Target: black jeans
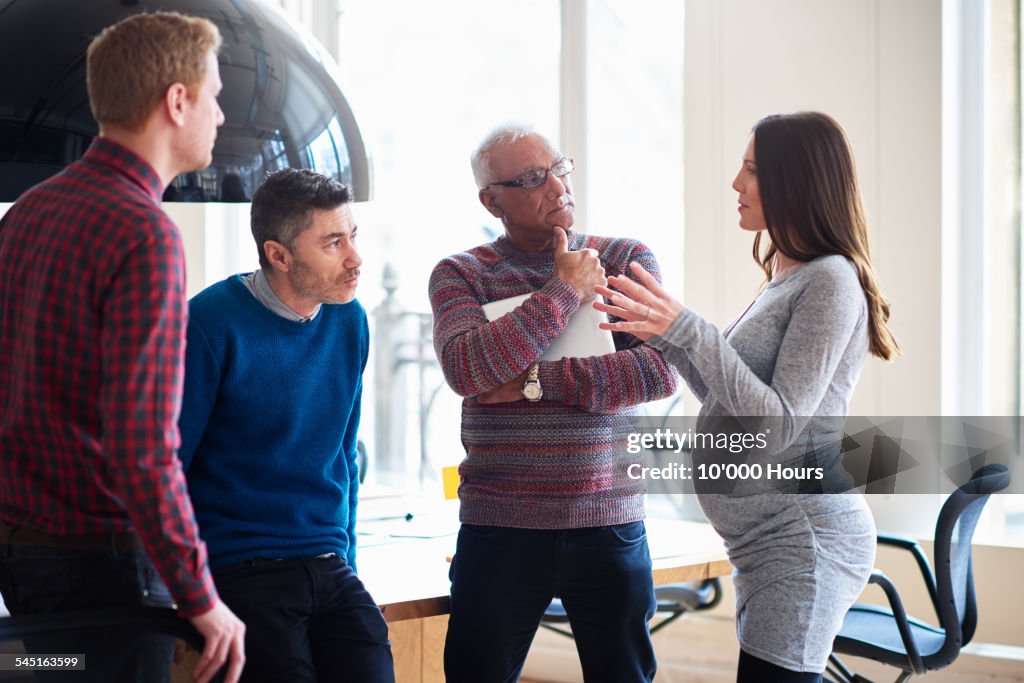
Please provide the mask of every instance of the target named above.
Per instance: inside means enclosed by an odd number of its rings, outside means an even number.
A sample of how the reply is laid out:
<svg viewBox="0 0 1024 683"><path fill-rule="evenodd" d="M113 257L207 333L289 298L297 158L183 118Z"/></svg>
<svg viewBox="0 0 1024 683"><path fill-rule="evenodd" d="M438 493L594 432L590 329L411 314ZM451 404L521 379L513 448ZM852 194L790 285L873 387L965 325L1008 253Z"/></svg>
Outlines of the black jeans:
<svg viewBox="0 0 1024 683"><path fill-rule="evenodd" d="M586 683L646 683L654 679L656 664L648 626L656 607L647 538L643 521L619 525L567 530L533 530L463 524L458 535L456 552L451 568L451 612L444 656L447 683L509 683L517 681L540 621L553 596L559 596L568 614Z"/></svg>
<svg viewBox="0 0 1024 683"><path fill-rule="evenodd" d="M8 529L7 538L0 538L0 592L11 616L87 611L119 607L144 606L171 607L171 596L146 555L140 550L118 550L113 542L108 550L87 550L22 544L17 541L18 528ZM34 680L109 683L161 683L169 680L174 649L174 637L139 632L137 628L101 630L91 627L59 635L26 639L25 648L29 654L85 654L85 671L36 672Z"/></svg>
<svg viewBox="0 0 1024 683"><path fill-rule="evenodd" d="M737 669L737 683L763 683L769 681L773 683L820 683L822 679L822 673L806 672L799 672L788 670L749 654L741 649Z"/></svg>
<svg viewBox="0 0 1024 683"><path fill-rule="evenodd" d="M394 667L388 639L388 628L378 607L353 571L344 560L333 555L328 557L275 560L257 559L214 570L214 578L222 600L246 625L245 647L247 660L242 676L243 683L298 683L322 681L361 683L394 683Z"/></svg>

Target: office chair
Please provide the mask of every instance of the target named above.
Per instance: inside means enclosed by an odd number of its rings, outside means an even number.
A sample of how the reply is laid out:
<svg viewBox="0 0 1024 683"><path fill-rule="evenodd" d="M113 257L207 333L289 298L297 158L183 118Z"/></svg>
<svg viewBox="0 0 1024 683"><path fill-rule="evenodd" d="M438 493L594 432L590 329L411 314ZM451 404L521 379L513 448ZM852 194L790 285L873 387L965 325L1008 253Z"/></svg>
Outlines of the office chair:
<svg viewBox="0 0 1024 683"><path fill-rule="evenodd" d="M204 645L204 638L189 622L181 618L170 608L144 607L129 607L59 613L0 617L0 654L11 655L39 654L85 655L85 672L57 671L0 671L0 680L4 683L28 683L34 681L70 681L83 680L109 682L129 680L134 681L192 681L191 675ZM130 656L143 643L151 648L157 647L156 655L143 659ZM225 667L212 680L223 681ZM103 654L97 656L95 649L102 648ZM111 657L111 651L124 657Z"/></svg>
<svg viewBox="0 0 1024 683"><path fill-rule="evenodd" d="M368 451L364 442L360 438L356 443L357 455L358 477L358 482L361 484L365 482L366 477L368 470Z"/></svg>
<svg viewBox="0 0 1024 683"><path fill-rule="evenodd" d="M723 596L719 578L711 578L696 584L681 583L654 587L657 605L656 613L669 615L665 618L650 629L652 635L679 618L688 612L709 609L717 605ZM569 638L574 638L571 630L554 624L569 624L569 617L561 601L555 597L545 611L539 626Z"/></svg>
<svg viewBox="0 0 1024 683"><path fill-rule="evenodd" d="M850 609L835 640L826 673L839 683L870 683L867 679L851 672L838 658L839 654L868 658L901 669L897 683L901 683L911 677L948 666L958 657L961 648L972 640L977 622L977 608L972 574L971 540L980 515L991 494L1007 488L1011 476L1004 465L988 465L975 472L972 478L951 494L940 511L935 533L934 552L936 567L934 574L920 545L911 539L885 534L879 534L878 542L907 550L912 553L921 572L938 619L938 627L907 616L895 585L881 572L875 569L868 583L880 585L888 600L890 608L858 603Z"/></svg>

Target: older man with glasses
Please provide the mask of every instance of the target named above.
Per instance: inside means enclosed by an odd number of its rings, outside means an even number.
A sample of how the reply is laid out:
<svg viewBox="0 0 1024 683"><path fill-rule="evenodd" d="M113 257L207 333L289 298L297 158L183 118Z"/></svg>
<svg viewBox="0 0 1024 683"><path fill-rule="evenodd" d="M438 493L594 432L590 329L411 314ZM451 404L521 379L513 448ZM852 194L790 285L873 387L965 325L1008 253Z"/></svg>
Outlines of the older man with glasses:
<svg viewBox="0 0 1024 683"><path fill-rule="evenodd" d="M637 240L591 236L573 231L572 160L560 154L546 138L527 128L504 126L489 134L471 158L481 204L504 224L505 234L492 242L444 259L435 267L430 281L435 347L449 385L463 398L462 435L467 454L460 467L460 530L452 566L451 613L445 651L445 673L449 683L494 683L517 680L543 613L554 596L560 597L570 618L586 681L627 683L653 680L656 666L647 625L655 606L641 485L624 477L614 434L633 406L674 394L678 377L658 352L628 334L615 334L615 352L592 357L539 360L547 347L564 332L572 315L595 298L594 288L613 274L629 275L628 264L636 260L657 276L658 266L651 252ZM483 305L527 294L527 298L510 312L489 321Z"/></svg>

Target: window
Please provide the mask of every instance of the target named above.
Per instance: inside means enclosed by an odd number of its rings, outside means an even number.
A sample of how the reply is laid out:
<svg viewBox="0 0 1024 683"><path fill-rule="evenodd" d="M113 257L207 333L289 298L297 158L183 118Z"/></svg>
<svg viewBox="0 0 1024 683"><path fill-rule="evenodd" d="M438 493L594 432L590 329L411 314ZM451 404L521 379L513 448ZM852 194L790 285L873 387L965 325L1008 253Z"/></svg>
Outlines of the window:
<svg viewBox="0 0 1024 683"><path fill-rule="evenodd" d="M559 124L560 8L555 0L524 0L511 6L474 0L453 0L440 6L408 0L381 3L370 0L344 0L339 21L339 64L343 90L353 107L374 160L374 201L356 207L362 250L367 261L360 299L368 310L378 309L371 324L392 320L390 332L375 325L373 379L367 376L362 437L368 441L378 482L406 487L440 487L440 467L457 464L464 455L459 436L460 400L444 383L431 347L427 284L432 267L443 257L490 240L502 226L480 206L469 163L470 153L491 128L508 121L531 123L557 141ZM388 295L379 285L383 268L394 274L395 300L378 306Z"/></svg>
<svg viewBox="0 0 1024 683"><path fill-rule="evenodd" d="M1024 347L1022 304L1021 174L1022 146L1021 80L1022 76L1021 14L1019 0L987 0L983 2L948 0L943 5L944 132L943 227L944 322L943 333L943 413L949 415L1024 415L1021 399ZM978 533L979 540L1020 544L1024 539L1024 496L1006 494L992 498Z"/></svg>
<svg viewBox="0 0 1024 683"><path fill-rule="evenodd" d="M374 158L375 201L357 207L364 252L382 260L368 265L361 299L369 309L388 298L375 275L387 263L397 282L394 299L378 308L379 316L404 311L399 336L389 339L375 328L375 353L392 348L391 362L375 362L372 382L374 411L366 410L365 438L371 434L370 421L386 416L390 423L375 425L371 453L392 463L377 463L389 484L438 486L440 466L457 464L464 455L459 436L460 400L448 389L434 364L427 318L409 312L429 313L426 283L438 259L489 240L502 226L479 206L467 158L488 130L505 121L531 122L577 160L577 228L597 233L636 236L658 253L670 288L681 291L682 173L682 2L636 5L622 0L587 2L528 0L515 4L461 0L446 4L444 12L418 2L375 3L371 0L344 0L341 4L338 54L343 88L357 114Z"/></svg>
<svg viewBox="0 0 1024 683"><path fill-rule="evenodd" d="M682 256L683 232L683 51L684 15L682 2L637 3L626 0L606 0L590 3L589 34L587 136L589 145L587 203L592 232L633 237L641 240L657 255L667 289L680 297L683 290Z"/></svg>

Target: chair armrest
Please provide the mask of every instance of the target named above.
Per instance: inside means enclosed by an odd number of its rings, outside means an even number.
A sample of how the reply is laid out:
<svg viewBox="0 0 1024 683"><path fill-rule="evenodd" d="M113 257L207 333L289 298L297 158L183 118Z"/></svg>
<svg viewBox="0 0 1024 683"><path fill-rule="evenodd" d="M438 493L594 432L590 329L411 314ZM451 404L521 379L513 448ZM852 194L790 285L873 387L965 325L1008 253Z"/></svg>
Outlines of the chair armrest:
<svg viewBox="0 0 1024 683"><path fill-rule="evenodd" d="M691 611L709 609L714 607L721 601L721 584L718 578L703 580L699 585L691 584L669 584L655 587L655 596L658 603L659 610L666 611L686 610Z"/></svg>
<svg viewBox="0 0 1024 683"><path fill-rule="evenodd" d="M877 539L879 544L890 545L901 547L908 550L920 545L916 540L906 536L884 532L878 532Z"/></svg>
<svg viewBox="0 0 1024 683"><path fill-rule="evenodd" d="M937 616L940 614L937 591L934 574L927 557L919 543L915 540L905 536L880 532L877 537L878 544L901 548L910 552L914 556L929 594L932 604Z"/></svg>
<svg viewBox="0 0 1024 683"><path fill-rule="evenodd" d="M888 600L902 640L906 650L909 662L914 673L919 675L925 673L925 668L916 642L913 637L912 631L901 599L894 585L886 575L879 570L874 569L867 583L880 586Z"/></svg>

